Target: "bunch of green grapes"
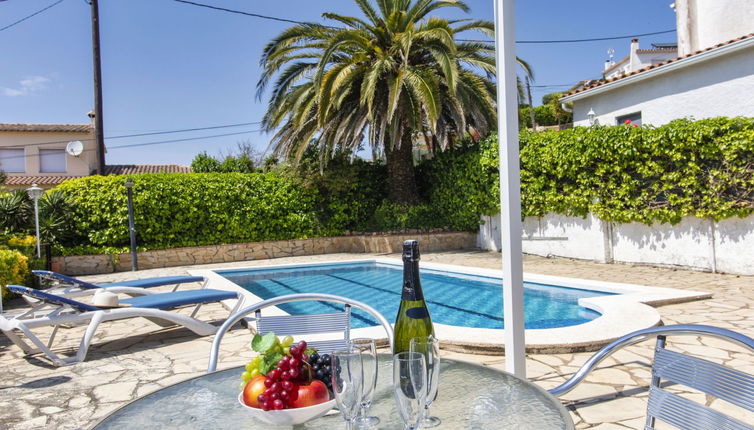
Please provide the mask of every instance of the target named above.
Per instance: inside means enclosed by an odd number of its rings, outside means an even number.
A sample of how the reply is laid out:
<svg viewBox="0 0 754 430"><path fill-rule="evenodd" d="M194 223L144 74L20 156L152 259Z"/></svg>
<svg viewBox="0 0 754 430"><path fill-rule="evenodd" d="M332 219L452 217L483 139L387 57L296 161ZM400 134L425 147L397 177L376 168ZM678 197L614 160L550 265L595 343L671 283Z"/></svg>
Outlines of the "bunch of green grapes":
<svg viewBox="0 0 754 430"><path fill-rule="evenodd" d="M259 355L247 363L245 367L245 370L241 375L244 385L250 381L254 377L263 373L263 360L262 355ZM272 354L281 356L280 358L290 355L290 347L293 343L294 340L292 336L286 336L281 342L276 336L275 338L274 345L263 354L268 355ZM273 361L276 363L279 359Z"/></svg>

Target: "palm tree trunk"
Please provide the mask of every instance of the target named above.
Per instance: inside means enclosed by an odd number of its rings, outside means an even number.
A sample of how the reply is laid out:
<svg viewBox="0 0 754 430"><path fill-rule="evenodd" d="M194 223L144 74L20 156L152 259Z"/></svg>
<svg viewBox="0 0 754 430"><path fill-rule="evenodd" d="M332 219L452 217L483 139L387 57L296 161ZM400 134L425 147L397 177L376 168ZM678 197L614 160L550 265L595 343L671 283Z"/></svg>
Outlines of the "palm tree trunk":
<svg viewBox="0 0 754 430"><path fill-rule="evenodd" d="M388 171L388 185L389 189L388 196L390 200L395 203L417 204L419 200L413 162L413 144L412 133L406 131L402 137L400 146L391 150L390 146L386 141L385 146L386 163Z"/></svg>

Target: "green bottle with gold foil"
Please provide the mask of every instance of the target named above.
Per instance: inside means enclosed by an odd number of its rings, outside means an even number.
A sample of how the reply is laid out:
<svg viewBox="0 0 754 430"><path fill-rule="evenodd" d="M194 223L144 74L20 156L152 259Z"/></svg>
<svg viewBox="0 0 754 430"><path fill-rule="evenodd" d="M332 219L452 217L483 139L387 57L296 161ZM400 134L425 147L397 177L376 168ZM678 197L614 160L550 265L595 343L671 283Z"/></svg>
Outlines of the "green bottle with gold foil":
<svg viewBox="0 0 754 430"><path fill-rule="evenodd" d="M412 338L434 336L433 324L424 298L419 272L419 265L420 255L417 240L406 240L403 245L403 282L401 300L394 327L394 339L393 354L410 351L410 342Z"/></svg>

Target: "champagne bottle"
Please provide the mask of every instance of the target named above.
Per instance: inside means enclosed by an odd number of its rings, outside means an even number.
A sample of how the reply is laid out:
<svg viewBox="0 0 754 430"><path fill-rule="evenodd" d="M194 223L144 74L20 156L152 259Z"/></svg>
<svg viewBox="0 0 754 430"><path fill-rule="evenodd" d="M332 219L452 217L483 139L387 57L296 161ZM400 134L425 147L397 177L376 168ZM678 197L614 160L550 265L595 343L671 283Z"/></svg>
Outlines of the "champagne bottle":
<svg viewBox="0 0 754 430"><path fill-rule="evenodd" d="M434 336L432 321L424 298L419 275L419 258L418 240L406 240L403 245L403 283L401 300L394 328L394 343L393 350L394 354L410 350L410 342L412 338Z"/></svg>

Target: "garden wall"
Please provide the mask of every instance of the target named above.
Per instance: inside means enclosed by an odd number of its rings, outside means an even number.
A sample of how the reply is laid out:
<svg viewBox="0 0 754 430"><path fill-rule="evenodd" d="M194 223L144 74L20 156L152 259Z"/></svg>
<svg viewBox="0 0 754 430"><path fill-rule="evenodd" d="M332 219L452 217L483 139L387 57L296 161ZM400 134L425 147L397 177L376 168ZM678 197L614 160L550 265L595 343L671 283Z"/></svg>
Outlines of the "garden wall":
<svg viewBox="0 0 754 430"><path fill-rule="evenodd" d="M179 248L141 252L137 254L139 270L167 267L240 261L332 253L391 253L400 252L403 240L416 239L420 241L422 251L441 251L476 248L476 234L469 232L451 232L447 233L424 233L385 235L359 235L243 243ZM94 255L53 257L53 270L70 275L82 275L107 273L131 270L130 254L124 253L113 255Z"/></svg>
<svg viewBox="0 0 754 430"><path fill-rule="evenodd" d="M639 223L616 223L603 221L592 215L585 218L551 214L541 217L526 217L523 224L523 252L536 255L567 257L609 263L615 262L684 268L688 269L749 275L754 275L754 215L743 218L729 218L718 221L687 216L679 224L657 223L650 225ZM477 243L480 248L490 250L500 250L500 217L485 217L485 224L480 227Z"/></svg>

